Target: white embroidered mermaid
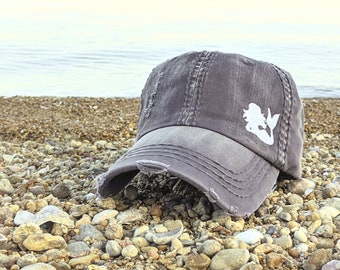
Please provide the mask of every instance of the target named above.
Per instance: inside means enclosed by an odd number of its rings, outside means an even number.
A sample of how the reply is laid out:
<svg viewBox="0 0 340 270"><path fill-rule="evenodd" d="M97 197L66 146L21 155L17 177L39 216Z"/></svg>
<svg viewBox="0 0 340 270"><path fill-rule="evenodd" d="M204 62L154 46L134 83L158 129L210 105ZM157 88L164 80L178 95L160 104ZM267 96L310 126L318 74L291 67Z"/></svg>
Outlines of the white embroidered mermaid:
<svg viewBox="0 0 340 270"><path fill-rule="evenodd" d="M269 145L273 145L274 141L273 131L277 124L280 114L276 114L271 117L271 111L268 107L268 114L266 119L263 113L262 115L261 109L258 105L254 103L250 103L248 106L248 110L244 109L243 117L247 123L246 126L246 130L255 134L260 140ZM269 135L266 129L269 128Z"/></svg>

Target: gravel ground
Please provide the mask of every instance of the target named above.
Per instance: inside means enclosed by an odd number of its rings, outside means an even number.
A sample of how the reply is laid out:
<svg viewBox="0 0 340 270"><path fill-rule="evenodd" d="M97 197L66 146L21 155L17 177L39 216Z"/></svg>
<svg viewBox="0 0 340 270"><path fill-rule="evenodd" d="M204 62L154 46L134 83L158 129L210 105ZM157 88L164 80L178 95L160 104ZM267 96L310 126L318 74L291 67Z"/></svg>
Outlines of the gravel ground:
<svg viewBox="0 0 340 270"><path fill-rule="evenodd" d="M135 137L139 108L139 99L95 98L0 97L0 269L198 269L324 269L340 269L340 103L340 99L304 99L305 117L305 145L303 155L303 178L298 181L282 181L254 214L247 218L235 218L227 216L217 207L209 202L199 191L176 178L169 176L158 176L150 177L139 174L124 191L113 198L98 200L95 195L95 177L104 171L132 145Z"/></svg>

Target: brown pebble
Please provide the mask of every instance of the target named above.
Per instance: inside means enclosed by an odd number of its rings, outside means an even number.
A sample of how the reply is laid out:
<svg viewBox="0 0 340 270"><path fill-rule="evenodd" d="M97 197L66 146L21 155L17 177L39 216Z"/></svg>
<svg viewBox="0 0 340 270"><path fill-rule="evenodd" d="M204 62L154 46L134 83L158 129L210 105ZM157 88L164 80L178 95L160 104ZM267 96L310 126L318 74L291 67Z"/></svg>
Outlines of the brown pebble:
<svg viewBox="0 0 340 270"><path fill-rule="evenodd" d="M282 254L274 253L276 252L272 252L268 254L266 258L267 266L268 267L271 269L278 269L282 264L285 258Z"/></svg>
<svg viewBox="0 0 340 270"><path fill-rule="evenodd" d="M187 256L186 265L190 270L206 270L209 265L211 260L210 259L208 256L202 253L203 254L191 254Z"/></svg>
<svg viewBox="0 0 340 270"><path fill-rule="evenodd" d="M148 258L155 260L156 260L160 257L159 256L157 248L151 248L153 249L149 249L148 253L146 254L148 254Z"/></svg>
<svg viewBox="0 0 340 270"><path fill-rule="evenodd" d="M294 248L289 248L288 251L289 255L293 257L294 258L298 258L299 256L299 252Z"/></svg>
<svg viewBox="0 0 340 270"><path fill-rule="evenodd" d="M156 205L152 205L150 209L150 215L153 216L161 217L162 215L162 211L160 207Z"/></svg>

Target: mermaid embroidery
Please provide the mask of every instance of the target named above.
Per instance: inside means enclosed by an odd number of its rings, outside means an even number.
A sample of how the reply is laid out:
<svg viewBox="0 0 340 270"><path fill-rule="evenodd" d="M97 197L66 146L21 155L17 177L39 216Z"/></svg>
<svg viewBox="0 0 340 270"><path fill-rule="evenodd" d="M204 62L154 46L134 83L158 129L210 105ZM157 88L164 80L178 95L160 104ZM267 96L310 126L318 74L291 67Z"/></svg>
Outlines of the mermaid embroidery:
<svg viewBox="0 0 340 270"><path fill-rule="evenodd" d="M269 145L273 145L274 141L273 131L277 124L280 114L276 114L271 117L271 111L269 107L268 110L267 118L262 114L261 109L258 105L254 103L250 103L247 110L243 109L244 112L243 117L247 123L246 126L246 130L256 135L260 140ZM269 130L266 129L269 128Z"/></svg>

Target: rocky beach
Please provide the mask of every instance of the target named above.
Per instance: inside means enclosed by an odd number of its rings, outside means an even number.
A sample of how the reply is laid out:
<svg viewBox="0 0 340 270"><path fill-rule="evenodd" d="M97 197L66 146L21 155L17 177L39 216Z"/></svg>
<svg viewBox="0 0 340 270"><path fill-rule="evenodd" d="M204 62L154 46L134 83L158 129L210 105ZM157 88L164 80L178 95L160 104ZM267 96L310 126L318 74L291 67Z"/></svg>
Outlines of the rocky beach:
<svg viewBox="0 0 340 270"><path fill-rule="evenodd" d="M253 270L268 269L282 269L327 270L340 269L340 98L303 99L305 115L305 129L302 179L294 181L282 180L257 211L248 218L237 218L228 216L196 189L177 178L168 175L156 176L137 175L124 191L112 198L100 199L96 196L96 177L107 170L135 141L139 109L139 99L109 98L90 98L19 97L0 97L0 270L7 269L15 270L50 269L64 270L71 269L133 269L137 270L166 269L214 270L231 269Z"/></svg>

